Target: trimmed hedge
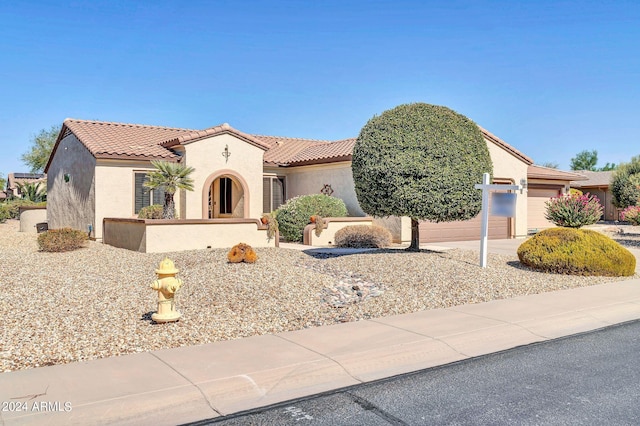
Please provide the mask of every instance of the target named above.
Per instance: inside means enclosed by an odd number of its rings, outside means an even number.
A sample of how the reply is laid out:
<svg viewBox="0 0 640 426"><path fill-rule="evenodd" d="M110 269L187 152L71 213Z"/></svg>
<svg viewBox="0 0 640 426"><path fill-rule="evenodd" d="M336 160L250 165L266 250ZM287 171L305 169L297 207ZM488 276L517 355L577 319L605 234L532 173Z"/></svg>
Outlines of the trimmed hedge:
<svg viewBox="0 0 640 426"><path fill-rule="evenodd" d="M343 217L347 216L348 212L344 201L338 198L322 194L314 194L295 197L290 199L276 210L275 214L280 233L286 241L301 242L303 239L303 231L305 226L310 223L311 216L332 217Z"/></svg>
<svg viewBox="0 0 640 426"><path fill-rule="evenodd" d="M88 239L88 237L85 232L68 228L62 228L49 230L39 235L37 241L40 250L46 252L62 252L75 250L83 247Z"/></svg>
<svg viewBox="0 0 640 426"><path fill-rule="evenodd" d="M599 276L634 276L636 264L635 256L628 250L610 238L600 233L588 230L568 228L551 228L542 231L520 245L517 251L518 257L523 264L537 270L547 272L572 275Z"/></svg>
<svg viewBox="0 0 640 426"><path fill-rule="evenodd" d="M391 246L392 238L390 231L385 228L375 225L370 226L366 225L351 225L343 228L336 232L335 237L335 245L339 247L354 248L381 248Z"/></svg>

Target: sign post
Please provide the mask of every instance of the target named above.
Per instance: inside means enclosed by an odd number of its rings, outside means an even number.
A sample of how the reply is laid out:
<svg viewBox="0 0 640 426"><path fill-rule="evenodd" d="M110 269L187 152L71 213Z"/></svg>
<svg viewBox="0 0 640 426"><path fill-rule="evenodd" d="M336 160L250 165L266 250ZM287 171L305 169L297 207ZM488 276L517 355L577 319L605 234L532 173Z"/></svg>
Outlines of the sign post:
<svg viewBox="0 0 640 426"><path fill-rule="evenodd" d="M523 188L519 185L512 185L490 184L490 177L489 173L484 173L482 184L476 184L474 188L482 190L482 205L481 228L480 263L481 268L486 268L487 264L488 221L489 217L489 207L490 191L503 190L519 190ZM499 205L496 205L494 215L501 216L511 217L515 216L515 197L509 197L510 201L502 198ZM507 201L512 204L507 205Z"/></svg>

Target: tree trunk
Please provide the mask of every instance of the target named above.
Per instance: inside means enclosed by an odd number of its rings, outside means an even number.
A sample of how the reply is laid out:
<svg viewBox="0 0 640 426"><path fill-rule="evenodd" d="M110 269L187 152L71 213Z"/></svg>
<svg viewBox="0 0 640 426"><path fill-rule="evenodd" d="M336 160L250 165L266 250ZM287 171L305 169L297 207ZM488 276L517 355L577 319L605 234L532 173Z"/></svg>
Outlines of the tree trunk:
<svg viewBox="0 0 640 426"><path fill-rule="evenodd" d="M407 251L418 251L420 250L419 245L419 223L417 219L411 218L411 243L410 245L407 249Z"/></svg>
<svg viewBox="0 0 640 426"><path fill-rule="evenodd" d="M165 191L165 196L163 208L163 219L174 219L175 217L175 208L174 197L172 193L166 192Z"/></svg>

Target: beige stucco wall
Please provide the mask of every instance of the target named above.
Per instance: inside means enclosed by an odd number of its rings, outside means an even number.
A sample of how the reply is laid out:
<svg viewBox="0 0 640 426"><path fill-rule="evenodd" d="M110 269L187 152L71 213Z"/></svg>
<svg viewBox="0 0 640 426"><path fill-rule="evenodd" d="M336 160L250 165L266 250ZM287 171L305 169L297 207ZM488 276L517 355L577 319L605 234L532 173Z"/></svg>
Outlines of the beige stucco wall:
<svg viewBox="0 0 640 426"><path fill-rule="evenodd" d="M135 183L135 172L142 172L153 170L151 163L147 161L133 162L135 161L107 160L99 160L95 169L95 182L96 194L95 201L96 211L94 228L95 230L95 236L98 240L102 238L102 225L103 219L107 217L116 218L131 218L136 217L134 205ZM178 194L176 194L176 205L179 205Z"/></svg>
<svg viewBox="0 0 640 426"><path fill-rule="evenodd" d="M94 224L96 204L95 169L96 163L95 159L72 133L61 140L47 171L47 218L50 229L68 227L84 231L88 231L88 224ZM65 183L64 174L69 174L69 181Z"/></svg>
<svg viewBox="0 0 640 426"><path fill-rule="evenodd" d="M47 212L45 207L29 207L25 206L19 208L19 219L20 223L19 230L21 232L36 233L37 231L36 224L48 221L47 220Z"/></svg>
<svg viewBox="0 0 640 426"><path fill-rule="evenodd" d="M196 171L191 175L194 180L194 191L186 193L186 219L202 219L203 196L208 198L208 190L207 179L222 170L229 170L242 177L248 187L243 196L248 198L249 206L248 211L240 210L240 206L236 205L234 209L235 215L242 214L246 217L253 218L260 218L262 213L262 183L264 150L240 139L230 134L222 134L184 145L184 160L188 166L194 167ZM230 155L227 161L222 154L227 145Z"/></svg>
<svg viewBox="0 0 640 426"><path fill-rule="evenodd" d="M493 177L501 179L511 179L514 185L520 185L521 180L527 180L527 175L528 165L492 142L487 141L487 144L493 165ZM527 236L527 197L526 190L523 190L521 195L520 191L516 191L517 196L516 201L516 217L513 218L514 224L514 237L523 237Z"/></svg>
<svg viewBox="0 0 640 426"><path fill-rule="evenodd" d="M104 243L117 247L149 253L158 253L199 249L216 248L229 248L241 242L248 244L254 247L276 247L276 238L268 239L266 227L262 226L258 220L240 222L232 220L224 224L225 219L209 220L161 221L132 219L128 220L116 220L106 219Z"/></svg>
<svg viewBox="0 0 640 426"><path fill-rule="evenodd" d="M286 169L286 197L291 198L301 195L314 194L318 194L326 183L332 186L333 192L332 196L342 199L345 203L350 216L365 216L357 201L351 169L351 162L339 162L341 163L303 166Z"/></svg>

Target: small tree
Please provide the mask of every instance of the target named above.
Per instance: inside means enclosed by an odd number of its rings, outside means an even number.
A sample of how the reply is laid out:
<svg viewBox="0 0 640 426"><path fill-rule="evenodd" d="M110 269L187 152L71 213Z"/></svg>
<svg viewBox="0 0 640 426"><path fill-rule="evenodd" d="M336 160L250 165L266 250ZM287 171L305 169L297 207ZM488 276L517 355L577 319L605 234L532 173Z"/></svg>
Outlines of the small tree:
<svg viewBox="0 0 640 426"><path fill-rule="evenodd" d="M32 173L39 173L43 172L61 129L60 126L52 126L49 130L43 129L36 135L32 137L30 150L21 156L21 160L28 166L29 166Z"/></svg>
<svg viewBox="0 0 640 426"><path fill-rule="evenodd" d="M466 117L446 107L419 103L398 106L370 119L360 132L353 150L352 169L357 199L364 212L377 217L396 216L407 216L411 218L412 229L410 250L419 250L419 220L430 220L436 222L466 220L476 217L481 208L481 191L474 189L474 185L482 182L482 173L492 172L492 164L487 146L478 126Z"/></svg>
<svg viewBox="0 0 640 426"><path fill-rule="evenodd" d="M162 189L164 192L163 219L175 219L175 211L174 194L179 189L193 191L193 179L188 176L194 172L194 168L178 163L174 163L163 161L153 161L151 162L155 169L147 174L144 186L150 189Z"/></svg>
<svg viewBox="0 0 640 426"><path fill-rule="evenodd" d="M612 177L610 185L612 194L612 201L615 206L619 208L626 208L630 206L638 205L640 198L640 156L634 156L629 163L621 163L617 168Z"/></svg>

